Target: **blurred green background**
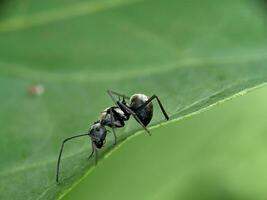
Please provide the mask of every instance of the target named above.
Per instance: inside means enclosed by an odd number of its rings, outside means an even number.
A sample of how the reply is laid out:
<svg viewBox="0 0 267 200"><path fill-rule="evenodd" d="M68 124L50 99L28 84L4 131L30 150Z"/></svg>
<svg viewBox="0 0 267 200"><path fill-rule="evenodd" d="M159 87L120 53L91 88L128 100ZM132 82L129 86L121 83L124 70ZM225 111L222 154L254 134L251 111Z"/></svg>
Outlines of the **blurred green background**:
<svg viewBox="0 0 267 200"><path fill-rule="evenodd" d="M245 94L249 91L267 85L267 3L263 0L127 0L0 0L0 195L0 199L24 200L83 199L139 199L143 200L174 199L267 200L267 182L265 170L267 166L266 125L266 88ZM119 145L113 146L113 136L109 133L105 147L100 150L99 163L96 167L93 161L86 159L91 150L89 138L77 139L67 144L63 155L59 186L55 181L55 168L60 145L64 138L86 132L97 118L101 111L113 103L106 94L106 89L112 89L130 96L135 93L158 94L172 121L166 123L156 103L152 122L149 126L153 135L148 138L134 120L130 120L123 129L118 130ZM244 94L245 95L228 102L225 101Z"/></svg>

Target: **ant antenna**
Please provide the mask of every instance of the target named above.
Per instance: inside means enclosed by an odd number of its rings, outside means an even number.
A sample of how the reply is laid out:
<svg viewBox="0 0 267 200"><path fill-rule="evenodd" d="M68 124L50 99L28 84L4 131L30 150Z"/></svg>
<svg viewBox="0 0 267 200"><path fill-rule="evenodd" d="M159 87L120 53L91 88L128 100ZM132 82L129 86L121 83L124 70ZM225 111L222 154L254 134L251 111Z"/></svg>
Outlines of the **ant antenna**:
<svg viewBox="0 0 267 200"><path fill-rule="evenodd" d="M59 172L61 157L63 150L65 142L69 141L69 140L79 137L86 136L90 135L87 133L86 134L82 134L70 137L65 139L62 143L58 159L57 166L56 178L56 182L59 183Z"/></svg>

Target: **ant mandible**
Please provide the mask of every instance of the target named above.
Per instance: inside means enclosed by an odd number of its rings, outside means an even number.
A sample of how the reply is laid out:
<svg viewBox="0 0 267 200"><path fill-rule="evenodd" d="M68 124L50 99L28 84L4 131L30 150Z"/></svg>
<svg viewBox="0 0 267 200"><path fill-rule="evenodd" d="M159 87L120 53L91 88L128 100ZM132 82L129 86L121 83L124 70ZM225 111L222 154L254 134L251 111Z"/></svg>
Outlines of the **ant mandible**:
<svg viewBox="0 0 267 200"><path fill-rule="evenodd" d="M125 126L125 121L129 120L131 114L137 122L143 127L146 132L150 135L149 131L146 127L150 122L152 118L153 114L153 107L152 100L156 99L164 116L168 120L169 118L161 103L159 99L155 94L150 97L143 94L135 94L130 97L124 95L110 90L106 91L116 105L107 108L102 112L98 120L91 126L87 134L76 135L65 139L62 143L58 159L57 166L56 181L59 182L59 170L61 157L65 143L70 140L78 137L85 136L89 136L91 139L92 151L89 157L89 160L95 153L95 163L97 163L97 149L101 149L105 143L106 135L108 131L105 126L111 127L114 137L114 145L116 144L117 140L115 128L120 128ZM113 95L116 95L120 99L116 101ZM130 102L128 104L126 100Z"/></svg>

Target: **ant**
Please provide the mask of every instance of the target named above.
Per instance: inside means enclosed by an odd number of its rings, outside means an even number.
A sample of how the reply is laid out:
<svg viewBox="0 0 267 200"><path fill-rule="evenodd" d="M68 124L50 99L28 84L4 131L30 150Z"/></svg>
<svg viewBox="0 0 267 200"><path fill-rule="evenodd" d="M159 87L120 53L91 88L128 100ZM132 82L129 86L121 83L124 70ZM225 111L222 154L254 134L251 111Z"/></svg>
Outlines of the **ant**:
<svg viewBox="0 0 267 200"><path fill-rule="evenodd" d="M105 126L110 127L112 130L114 137L114 146L117 141L117 137L115 132L115 128L120 128L125 126L125 121L129 120L131 114L137 122L143 127L146 132L150 135L149 131L146 127L150 122L152 118L153 114L153 107L152 100L156 99L165 118L169 121L169 117L164 109L159 99L155 94L150 97L143 94L135 94L130 97L124 95L110 90L106 91L108 93L115 105L107 108L102 112L98 120L91 126L87 134L76 135L65 139L62 143L58 159L57 166L56 181L59 182L59 170L61 157L64 145L66 142L77 137L88 136L91 138L92 151L89 157L89 160L95 153L95 162L97 165L97 149L101 149L105 143L106 135L108 131ZM116 101L113 95L116 95L120 100ZM128 104L126 100L130 102Z"/></svg>

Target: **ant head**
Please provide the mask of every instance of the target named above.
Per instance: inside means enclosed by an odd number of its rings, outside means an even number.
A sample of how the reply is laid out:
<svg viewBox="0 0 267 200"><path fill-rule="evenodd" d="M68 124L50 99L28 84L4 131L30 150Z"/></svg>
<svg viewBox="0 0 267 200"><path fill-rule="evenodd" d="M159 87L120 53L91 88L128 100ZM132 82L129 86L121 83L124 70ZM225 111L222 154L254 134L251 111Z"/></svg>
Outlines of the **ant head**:
<svg viewBox="0 0 267 200"><path fill-rule="evenodd" d="M89 132L89 134L93 142L96 146L97 148L101 148L105 142L105 140L107 132L106 128L100 123L99 122L95 123L95 124L91 126L91 128Z"/></svg>

